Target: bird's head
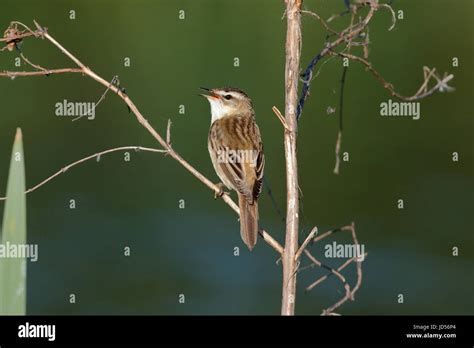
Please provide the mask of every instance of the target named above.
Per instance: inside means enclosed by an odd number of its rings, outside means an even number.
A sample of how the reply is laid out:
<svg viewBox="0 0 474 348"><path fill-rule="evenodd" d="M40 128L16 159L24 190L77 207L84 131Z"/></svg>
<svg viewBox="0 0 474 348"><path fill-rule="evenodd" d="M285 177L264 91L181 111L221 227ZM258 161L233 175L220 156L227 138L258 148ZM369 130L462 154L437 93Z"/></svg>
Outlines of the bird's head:
<svg viewBox="0 0 474 348"><path fill-rule="evenodd" d="M210 89L202 87L200 88L207 92L201 95L209 101L211 108L212 122L225 116L240 115L246 115L248 114L253 116L253 111L252 102L246 93L239 89L227 87Z"/></svg>

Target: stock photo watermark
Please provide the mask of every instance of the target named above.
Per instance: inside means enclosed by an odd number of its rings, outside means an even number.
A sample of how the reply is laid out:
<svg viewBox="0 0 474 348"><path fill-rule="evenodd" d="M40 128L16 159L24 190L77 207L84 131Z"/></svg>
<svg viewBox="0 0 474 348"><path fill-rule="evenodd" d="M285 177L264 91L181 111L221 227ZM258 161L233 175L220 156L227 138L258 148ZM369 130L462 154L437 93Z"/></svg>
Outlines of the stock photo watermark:
<svg viewBox="0 0 474 348"><path fill-rule="evenodd" d="M255 167L259 153L259 151L251 149L245 150L236 150L230 149L227 147L223 150L217 150L217 159L218 163L229 163L234 164L241 163L250 163L250 167Z"/></svg>
<svg viewBox="0 0 474 348"><path fill-rule="evenodd" d="M95 113L96 103L92 102L72 102L65 99L64 100L55 104L55 115L60 117L64 116L80 118L85 117L89 120L95 120Z"/></svg>
<svg viewBox="0 0 474 348"><path fill-rule="evenodd" d="M364 261L365 257L365 248L364 244L339 244L335 241L330 244L326 244L324 248L325 252L324 254L326 258L356 258L357 261Z"/></svg>
<svg viewBox="0 0 474 348"><path fill-rule="evenodd" d="M380 115L383 116L406 117L410 117L414 120L419 120L421 115L420 112L420 102L399 102L393 101L390 99L386 102L382 102L380 105Z"/></svg>
<svg viewBox="0 0 474 348"><path fill-rule="evenodd" d="M26 258L35 263L38 259L38 244L14 244L7 241L6 243L0 245L0 258L10 259L11 258Z"/></svg>

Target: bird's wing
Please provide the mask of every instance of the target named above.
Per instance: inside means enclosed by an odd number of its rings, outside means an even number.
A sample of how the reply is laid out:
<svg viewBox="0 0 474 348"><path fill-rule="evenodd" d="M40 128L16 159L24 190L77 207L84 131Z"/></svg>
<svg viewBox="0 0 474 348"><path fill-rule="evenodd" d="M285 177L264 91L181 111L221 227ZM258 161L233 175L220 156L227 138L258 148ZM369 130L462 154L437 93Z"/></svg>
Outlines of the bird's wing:
<svg viewBox="0 0 474 348"><path fill-rule="evenodd" d="M256 133L258 133L258 142L259 143L255 144L258 149L258 156L257 156L255 168L256 172L256 180L253 189L253 195L256 200L259 196L261 192L262 188L262 183L263 179L265 162L265 158L263 150L263 146L258 126L255 123Z"/></svg>
<svg viewBox="0 0 474 348"><path fill-rule="evenodd" d="M233 117L215 121L211 127L209 139L211 148L217 153L217 163L215 164L235 190L242 194L251 205L261 192L261 185L263 177L264 159L260 134L259 130L253 119L249 117Z"/></svg>

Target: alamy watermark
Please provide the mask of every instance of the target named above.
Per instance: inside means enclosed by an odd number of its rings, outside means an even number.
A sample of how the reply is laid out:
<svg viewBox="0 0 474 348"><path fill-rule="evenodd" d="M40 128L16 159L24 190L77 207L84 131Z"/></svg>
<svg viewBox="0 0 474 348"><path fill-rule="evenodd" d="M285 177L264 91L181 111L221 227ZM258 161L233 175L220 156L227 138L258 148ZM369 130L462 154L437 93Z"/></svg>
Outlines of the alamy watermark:
<svg viewBox="0 0 474 348"><path fill-rule="evenodd" d="M401 102L393 101L390 99L386 102L382 102L380 105L380 116L393 116L406 117L410 117L414 120L419 120L421 115L420 110L420 102Z"/></svg>
<svg viewBox="0 0 474 348"><path fill-rule="evenodd" d="M325 252L324 254L326 258L355 258L359 261L364 261L365 257L365 246L362 244L339 244L334 241L332 244L326 244L324 248Z"/></svg>
<svg viewBox="0 0 474 348"><path fill-rule="evenodd" d="M50 341L55 341L56 326L53 324L31 324L27 321L26 323L18 326L18 338L46 338Z"/></svg>
<svg viewBox="0 0 474 348"><path fill-rule="evenodd" d="M13 244L8 241L4 244L0 244L0 258L28 258L32 262L36 262L38 259L38 244Z"/></svg>
<svg viewBox="0 0 474 348"><path fill-rule="evenodd" d="M259 151L251 149L242 150L238 150L230 149L227 147L223 150L217 150L217 159L218 163L230 163L234 164L239 163L250 163L250 166L255 167L259 153Z"/></svg>
<svg viewBox="0 0 474 348"><path fill-rule="evenodd" d="M55 105L55 112L56 116L64 116L79 117L77 118L83 117L87 117L87 119L91 120L95 119L95 113L96 103L92 102L72 102L65 99L61 102L57 102Z"/></svg>

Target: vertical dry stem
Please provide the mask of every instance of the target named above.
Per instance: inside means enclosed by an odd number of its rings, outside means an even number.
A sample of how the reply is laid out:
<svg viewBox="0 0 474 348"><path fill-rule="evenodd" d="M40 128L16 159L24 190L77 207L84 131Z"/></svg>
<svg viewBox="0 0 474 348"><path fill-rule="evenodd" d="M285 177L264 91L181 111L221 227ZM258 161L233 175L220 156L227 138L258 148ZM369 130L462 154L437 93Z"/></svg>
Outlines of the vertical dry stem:
<svg viewBox="0 0 474 348"><path fill-rule="evenodd" d="M300 59L301 41L300 14L301 0L286 0L286 11L287 23L286 46L285 87L285 118L287 129L285 129L284 142L286 165L287 193L287 212L285 246L282 260L283 268L283 277L282 302L281 315L294 315L295 310L296 290L296 279L297 261L295 257L298 249L299 207L299 192L297 166L297 152L296 148L297 132L297 124L296 115L298 95L299 63Z"/></svg>

